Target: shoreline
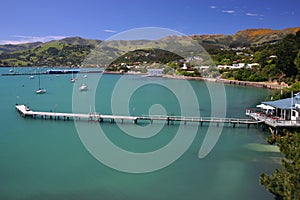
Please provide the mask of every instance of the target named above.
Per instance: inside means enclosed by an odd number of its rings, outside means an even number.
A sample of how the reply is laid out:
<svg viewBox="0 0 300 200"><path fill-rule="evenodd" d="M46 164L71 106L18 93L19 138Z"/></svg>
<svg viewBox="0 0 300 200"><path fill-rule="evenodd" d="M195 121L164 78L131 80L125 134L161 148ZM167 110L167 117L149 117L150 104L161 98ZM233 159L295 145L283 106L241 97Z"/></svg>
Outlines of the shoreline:
<svg viewBox="0 0 300 200"><path fill-rule="evenodd" d="M276 89L280 89L287 88L290 86L285 85L281 85L276 83L266 82L254 82L246 81L232 80L217 78L213 78L195 77L180 76L174 75L164 75L161 77L166 78L173 79L192 80L200 81L217 82L227 84L237 85L250 87L263 88L275 90Z"/></svg>
<svg viewBox="0 0 300 200"><path fill-rule="evenodd" d="M171 79L186 80L204 81L211 82L217 82L227 84L237 85L250 87L263 88L275 90L275 89L279 89L288 88L289 86L285 84L285 85L269 82L253 82L247 81L231 80L219 78L213 78L197 77L193 77L177 75L164 75L160 76L157 77L159 77ZM105 70L100 73L106 74L131 75L140 75L144 76L148 74L146 73L137 73L113 71L105 71ZM24 74L8 73L6 74L0 74L3 76L10 75L22 75ZM10 67L2 67L5 68L12 68ZM95 73L95 71L90 72L93 73ZM27 73L23 75L28 75ZM68 68L72 68L70 67L65 67ZM96 73L99 73L98 70ZM53 67L56 68L58 67Z"/></svg>

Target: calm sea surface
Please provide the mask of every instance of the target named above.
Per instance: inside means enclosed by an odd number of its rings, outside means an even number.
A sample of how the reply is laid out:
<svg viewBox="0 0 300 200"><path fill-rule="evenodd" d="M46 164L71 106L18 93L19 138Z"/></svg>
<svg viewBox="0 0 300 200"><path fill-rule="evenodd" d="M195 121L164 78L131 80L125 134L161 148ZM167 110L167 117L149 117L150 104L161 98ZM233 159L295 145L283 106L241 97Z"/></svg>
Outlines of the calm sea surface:
<svg viewBox="0 0 300 200"><path fill-rule="evenodd" d="M169 166L154 172L137 174L121 172L106 166L93 157L84 146L80 139L73 121L62 121L22 118L15 109L16 103L29 105L33 110L60 112L72 112L72 94L74 85L70 81L71 75L41 75L41 86L47 88L47 93L42 95L36 95L34 91L38 88L38 77L31 79L27 76L0 76L1 111L0 148L0 199L23 199L29 200L40 199L133 199L181 199L274 199L259 183L259 175L264 172L270 173L279 165L280 155L270 146L266 146L266 133L254 127L245 127L233 128L225 125L218 141L210 153L204 159L199 159L198 153L208 128L208 123L198 128L197 134L191 145L181 157ZM113 92L115 84L121 78L140 87L131 95L127 102L120 97L117 105L126 107L130 115L139 115L157 112L165 112L169 114L181 115L180 102L174 93L167 88L153 83L157 81L173 85L180 91L185 91L183 80L175 80L128 75L124 76L104 74L96 88L95 101L95 111L105 114L116 112L111 106L112 95L119 96ZM158 135L146 139L136 138L122 132L117 124L104 123L100 125L110 140L122 149L138 153L154 151L163 147L174 138L180 125L164 126ZM225 85L227 105L227 116L245 118L245 108L254 106L265 98L270 91L263 89L229 85ZM199 111L202 116L210 116L211 105L210 97L205 82L190 81L199 102L199 108L187 107L187 112L192 115ZM147 126L147 124L135 125L128 122L121 125L128 131L133 130L138 126ZM78 84L88 82L95 74L88 74L87 79L78 79ZM149 133L162 124L155 121L148 129ZM189 123L184 129L188 135L191 126L197 126ZM23 69L15 69L15 71L33 71L32 67ZM0 73L8 73L9 68L1 68ZM96 122L80 122L88 124ZM225 101L220 97L219 101Z"/></svg>

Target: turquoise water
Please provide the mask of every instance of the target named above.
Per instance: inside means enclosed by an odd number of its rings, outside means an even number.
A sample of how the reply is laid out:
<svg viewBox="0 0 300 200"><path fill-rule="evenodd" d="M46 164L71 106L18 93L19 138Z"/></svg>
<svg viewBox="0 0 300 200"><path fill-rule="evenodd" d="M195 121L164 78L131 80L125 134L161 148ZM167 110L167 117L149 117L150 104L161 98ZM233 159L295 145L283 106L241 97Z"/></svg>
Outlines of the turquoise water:
<svg viewBox="0 0 300 200"><path fill-rule="evenodd" d="M41 85L47 89L47 93L43 95L37 95L33 92L38 88L38 78L30 79L26 76L0 76L1 105L0 158L0 199L119 199L250 199L274 199L259 183L259 175L264 172L272 172L279 164L280 154L265 146L266 133L254 127L249 129L245 127L233 128L225 126L217 143L209 154L203 159L198 159L198 153L208 128L207 124L199 128L192 144L180 158L170 165L160 170L147 173L137 174L121 172L104 165L93 157L84 146L78 135L73 121L57 121L23 118L15 110L15 103L25 103L35 110L67 112L72 112L72 99L73 85L70 81L71 75L43 75L41 79ZM126 107L131 115L149 114L149 110L161 112L165 111L169 114L181 115L180 103L174 94L167 88L152 83L157 81L169 83L184 91L182 80L156 79L137 76L103 75L96 91L95 110L104 114L109 114L113 112L110 105L115 83L122 77L131 83L140 84L145 84L132 94L128 104L121 97L117 103ZM180 125L164 126L158 121L148 128L149 132L162 125L161 132L147 139L142 139L123 133L122 128L133 132L139 126L149 126L146 124L134 125L130 123L118 124L104 123L100 125L109 139L123 149L134 152L148 152L161 148L174 138ZM239 86L226 85L227 105L227 117L244 117L245 108L254 106L266 97L269 90ZM210 116L211 107L209 95L204 82L190 81L200 103L198 108L187 106L187 111L192 115L198 111L204 116ZM189 124L184 129L187 135L195 125ZM81 79L77 82L87 82L95 75L89 74L87 79ZM9 69L3 68L0 73L7 73ZM158 106L153 109L153 105L163 105L165 110ZM79 122L88 125L94 126L89 122Z"/></svg>

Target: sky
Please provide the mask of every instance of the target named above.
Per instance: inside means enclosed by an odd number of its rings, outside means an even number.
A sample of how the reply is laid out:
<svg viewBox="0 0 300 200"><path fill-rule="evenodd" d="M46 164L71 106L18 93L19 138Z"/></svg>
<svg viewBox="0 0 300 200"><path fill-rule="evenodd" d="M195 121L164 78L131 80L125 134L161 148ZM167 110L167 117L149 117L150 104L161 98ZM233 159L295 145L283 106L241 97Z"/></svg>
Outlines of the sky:
<svg viewBox="0 0 300 200"><path fill-rule="evenodd" d="M45 41L61 39L65 37L77 36L90 39L97 39L104 40L118 33L136 28L151 27L157 27L171 29L187 35L196 34L233 34L241 30L252 28L262 28L281 29L300 26L300 0L146 0L46 0L2 0L0 10L0 44L15 44L39 41L45 42Z"/></svg>

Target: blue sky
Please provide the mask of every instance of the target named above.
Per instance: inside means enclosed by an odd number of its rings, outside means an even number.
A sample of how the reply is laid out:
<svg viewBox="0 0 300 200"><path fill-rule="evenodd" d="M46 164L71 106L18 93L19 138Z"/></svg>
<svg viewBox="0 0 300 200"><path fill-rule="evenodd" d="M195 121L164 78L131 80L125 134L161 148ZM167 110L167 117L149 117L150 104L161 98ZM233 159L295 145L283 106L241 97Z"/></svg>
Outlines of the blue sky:
<svg viewBox="0 0 300 200"><path fill-rule="evenodd" d="M85 38L104 40L113 35L120 32L135 28L148 27L157 27L173 29L187 35L194 34L232 34L240 30L251 28L264 28L281 29L289 27L296 27L300 26L300 0L146 0L108 0L108 1L96 0L1 0L0 23L0 44L11 43L17 43L39 41L45 41L72 36L79 36Z"/></svg>

